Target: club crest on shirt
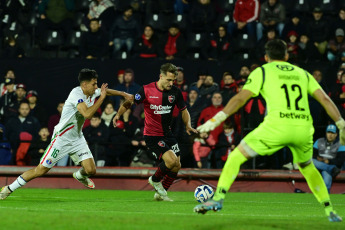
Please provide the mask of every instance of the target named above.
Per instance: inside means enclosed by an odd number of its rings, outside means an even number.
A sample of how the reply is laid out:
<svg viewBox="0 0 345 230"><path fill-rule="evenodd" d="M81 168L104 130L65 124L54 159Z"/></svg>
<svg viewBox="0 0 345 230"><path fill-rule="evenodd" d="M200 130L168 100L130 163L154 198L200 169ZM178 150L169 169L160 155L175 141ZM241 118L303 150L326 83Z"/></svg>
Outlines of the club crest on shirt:
<svg viewBox="0 0 345 230"><path fill-rule="evenodd" d="M168 96L168 101L171 103L173 103L175 99L175 96L171 95Z"/></svg>
<svg viewBox="0 0 345 230"><path fill-rule="evenodd" d="M79 103L81 103L85 101L83 99L79 99L78 102Z"/></svg>
<svg viewBox="0 0 345 230"><path fill-rule="evenodd" d="M135 100L140 100L141 96L140 94L135 94Z"/></svg>
<svg viewBox="0 0 345 230"><path fill-rule="evenodd" d="M165 147L165 142L163 141L159 141L158 144L160 147Z"/></svg>

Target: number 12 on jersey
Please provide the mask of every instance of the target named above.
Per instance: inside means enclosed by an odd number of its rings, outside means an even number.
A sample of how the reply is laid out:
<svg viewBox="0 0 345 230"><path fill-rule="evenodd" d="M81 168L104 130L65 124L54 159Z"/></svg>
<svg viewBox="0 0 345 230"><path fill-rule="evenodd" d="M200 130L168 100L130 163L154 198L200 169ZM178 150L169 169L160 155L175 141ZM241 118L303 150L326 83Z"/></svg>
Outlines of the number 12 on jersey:
<svg viewBox="0 0 345 230"><path fill-rule="evenodd" d="M284 90L287 102L287 107L290 111L291 110L291 106L289 90L291 92L290 90L295 91L293 92L298 91L299 95L295 98L295 110L300 111L304 111L305 109L300 107L298 104L299 102L302 98L302 91L300 86L296 84L291 85L291 89L285 84L284 84L280 87Z"/></svg>

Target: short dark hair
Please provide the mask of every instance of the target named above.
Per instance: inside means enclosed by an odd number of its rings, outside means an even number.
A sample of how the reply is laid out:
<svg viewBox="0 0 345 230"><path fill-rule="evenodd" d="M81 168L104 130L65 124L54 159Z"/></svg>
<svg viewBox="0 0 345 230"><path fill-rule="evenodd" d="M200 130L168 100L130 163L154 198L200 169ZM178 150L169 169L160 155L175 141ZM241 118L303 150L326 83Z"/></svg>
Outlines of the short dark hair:
<svg viewBox="0 0 345 230"><path fill-rule="evenodd" d="M90 24L92 21L96 21L96 22L100 23L100 19L98 18L93 18L91 19L90 20Z"/></svg>
<svg viewBox="0 0 345 230"><path fill-rule="evenodd" d="M176 77L178 74L178 68L174 65L170 63L166 63L162 65L160 69L160 73L165 75L169 72L174 74Z"/></svg>
<svg viewBox="0 0 345 230"><path fill-rule="evenodd" d="M275 40L268 41L265 45L265 51L269 58L275 60L284 60L287 52L287 46L285 42L283 40L279 39L273 39Z"/></svg>
<svg viewBox="0 0 345 230"><path fill-rule="evenodd" d="M93 79L97 79L98 77L98 75L96 71L95 70L85 69L87 68L83 69L79 72L78 79L81 84L84 81L91 81Z"/></svg>
<svg viewBox="0 0 345 230"><path fill-rule="evenodd" d="M92 117L92 118L96 118L101 119L101 115L97 112L95 112Z"/></svg>

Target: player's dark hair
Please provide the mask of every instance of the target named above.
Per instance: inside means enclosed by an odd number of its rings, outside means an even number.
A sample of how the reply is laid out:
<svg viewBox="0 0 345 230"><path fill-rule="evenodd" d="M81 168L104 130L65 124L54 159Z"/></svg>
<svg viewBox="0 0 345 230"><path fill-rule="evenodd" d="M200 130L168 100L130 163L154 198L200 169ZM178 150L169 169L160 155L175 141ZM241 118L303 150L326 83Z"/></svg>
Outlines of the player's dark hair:
<svg viewBox="0 0 345 230"><path fill-rule="evenodd" d="M87 69L83 69L79 72L78 79L81 84L84 81L91 81L93 79L97 79L98 77L98 75L96 71L94 70Z"/></svg>
<svg viewBox="0 0 345 230"><path fill-rule="evenodd" d="M271 60L284 60L287 52L287 47L286 43L282 40L278 39L273 39L275 40L268 41L265 45L265 51L268 56Z"/></svg>
<svg viewBox="0 0 345 230"><path fill-rule="evenodd" d="M176 77L178 74L178 68L174 65L170 63L166 63L162 65L160 69L160 73L165 75L169 72L174 74Z"/></svg>

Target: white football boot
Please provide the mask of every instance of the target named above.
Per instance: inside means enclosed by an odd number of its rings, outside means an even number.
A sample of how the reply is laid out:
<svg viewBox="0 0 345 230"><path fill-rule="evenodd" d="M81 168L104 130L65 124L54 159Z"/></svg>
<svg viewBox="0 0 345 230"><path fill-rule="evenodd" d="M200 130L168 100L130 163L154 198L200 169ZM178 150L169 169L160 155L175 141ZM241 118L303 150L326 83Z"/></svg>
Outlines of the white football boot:
<svg viewBox="0 0 345 230"><path fill-rule="evenodd" d="M82 179L78 179L76 176L76 172L74 172L73 175L74 178L81 183L86 187L92 189L96 188L95 187L95 186L94 182L91 179L86 177L87 178Z"/></svg>
<svg viewBox="0 0 345 230"><path fill-rule="evenodd" d="M3 186L0 192L0 199L3 200L7 198L12 192L9 190L8 186L4 186L4 188Z"/></svg>
<svg viewBox="0 0 345 230"><path fill-rule="evenodd" d="M154 200L159 201L167 201L171 202L174 201L167 196L162 196L160 195L156 192L154 195Z"/></svg>
<svg viewBox="0 0 345 230"><path fill-rule="evenodd" d="M160 196L167 196L167 192L166 191L162 185L162 183L160 182L156 182L152 181L152 176L150 176L148 180L148 183L152 185L156 191Z"/></svg>

